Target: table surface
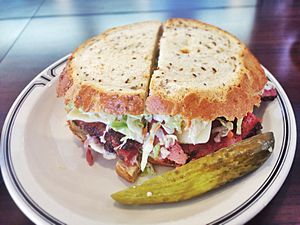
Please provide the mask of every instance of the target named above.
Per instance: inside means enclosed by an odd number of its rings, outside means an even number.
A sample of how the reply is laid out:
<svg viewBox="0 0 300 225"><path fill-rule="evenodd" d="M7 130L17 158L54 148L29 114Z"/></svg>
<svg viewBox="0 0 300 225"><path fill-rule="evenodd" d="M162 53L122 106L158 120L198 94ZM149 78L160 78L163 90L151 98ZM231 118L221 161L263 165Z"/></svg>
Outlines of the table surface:
<svg viewBox="0 0 300 225"><path fill-rule="evenodd" d="M279 1L239 1L225 0L203 1L139 0L91 1L77 0L62 1L40 0L17 1L2 0L0 5L0 128L2 127L7 113L14 100L26 85L41 71L55 61L69 53L79 44L86 39L110 27L140 21L154 19L163 21L171 17L182 17L198 19L218 26L232 33L245 42L263 65L271 71L284 88L292 104L296 116L297 124L299 124L300 110L300 2L295 0ZM300 170L300 154L297 152L290 172L285 182L273 200L257 215L247 224L300 224L300 181L298 177ZM18 208L9 195L5 186L1 181L0 188L0 224L33 224Z"/></svg>

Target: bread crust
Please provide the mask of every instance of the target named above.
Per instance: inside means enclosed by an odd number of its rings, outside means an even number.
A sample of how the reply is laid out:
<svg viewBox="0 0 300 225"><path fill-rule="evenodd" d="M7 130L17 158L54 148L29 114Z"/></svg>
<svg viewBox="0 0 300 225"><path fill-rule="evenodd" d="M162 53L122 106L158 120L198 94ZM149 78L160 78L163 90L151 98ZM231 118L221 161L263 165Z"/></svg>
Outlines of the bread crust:
<svg viewBox="0 0 300 225"><path fill-rule="evenodd" d="M145 112L153 114L175 115L180 114L187 119L199 118L203 120L213 120L218 117L222 116L229 120L245 116L247 112L252 112L254 105L258 106L260 103L260 92L267 81L265 74L257 59L251 53L247 47L241 43L241 48L240 57L244 67L237 75L237 82L221 90L200 90L196 91L190 90L186 91L184 98L171 98L167 96L161 91L154 91L150 89L150 96L146 96L142 93L133 94L112 92L109 93L105 91L90 85L76 83L73 79L73 75L72 60L79 51L97 40L97 38L102 38L117 29L125 29L131 25L121 27L113 28L103 33L98 37L90 39L81 45L70 57L64 70L60 76L57 91L57 96L65 96L65 104L72 100L77 108L81 108L85 111L94 112L102 111L113 114L128 114L137 115ZM234 36L216 27L196 20L186 19L175 19L177 18L166 21L165 25L180 21L201 27L206 26L216 29L237 40ZM215 96L222 96L216 99Z"/></svg>
<svg viewBox="0 0 300 225"><path fill-rule="evenodd" d="M167 159L155 159L150 156L148 158L148 162L152 163L150 164L165 166L171 167L175 167L176 166L175 162L172 161Z"/></svg>
<svg viewBox="0 0 300 225"><path fill-rule="evenodd" d="M71 130L73 134L79 138L81 142L83 142L87 139L86 138L87 133L86 133L78 126L72 121L68 121L68 125L70 130Z"/></svg>
<svg viewBox="0 0 300 225"><path fill-rule="evenodd" d="M132 183L136 181L139 176L141 172L140 167L137 165L132 166L128 167L121 161L119 159L116 164L115 170L118 175L128 181Z"/></svg>
<svg viewBox="0 0 300 225"><path fill-rule="evenodd" d="M75 107L80 108L88 112L92 111L97 112L103 111L107 113L116 114L127 114L138 115L144 113L144 107L145 99L140 95L123 95L116 93L108 93L90 86L86 85L82 85L79 90L75 97L74 101Z"/></svg>
<svg viewBox="0 0 300 225"><path fill-rule="evenodd" d="M72 56L70 56L67 62L67 64L65 68L63 70L59 77L58 86L57 84L56 89L57 97L61 97L65 96L66 93L73 84L72 74L69 68L68 67L70 66L68 66L71 60L72 60Z"/></svg>
<svg viewBox="0 0 300 225"><path fill-rule="evenodd" d="M97 36L90 39L86 41L77 48L71 55L68 60L65 68L61 74L59 78L58 84L56 90L57 96L61 97L65 96L65 104L68 104L70 102L74 102L75 106L89 112L96 112L103 111L108 113L117 114L127 114L138 115L144 113L145 109L145 102L148 91L145 94L142 90L140 91L135 91L134 94L130 93L114 92L108 92L101 89L90 84L85 84L81 82L76 80L76 74L75 69L73 65L73 60L83 49L87 48L92 44L98 40L104 39L112 33L119 30L125 30L137 24L157 23L162 24L157 21L149 21L140 23L126 25L109 29Z"/></svg>
<svg viewBox="0 0 300 225"><path fill-rule="evenodd" d="M244 68L238 72L236 78L236 82L224 88L220 88L211 90L203 90L203 89L195 91L191 90L186 90L184 97L182 99L178 98L171 98L165 95L164 91L156 90L152 90L150 84L150 95L146 101L146 111L152 114L175 115L180 114L187 119L199 118L203 120L213 120L219 117L224 117L229 120L233 120L236 118L241 118L247 114L247 112L252 112L254 105L258 106L260 103L260 93L267 81L265 74L257 59L254 57L246 46L241 43L241 48L240 57ZM170 19L165 25L175 22L181 21L190 23L194 26L208 26L218 30L236 39L237 38L218 28L195 20L183 19Z"/></svg>

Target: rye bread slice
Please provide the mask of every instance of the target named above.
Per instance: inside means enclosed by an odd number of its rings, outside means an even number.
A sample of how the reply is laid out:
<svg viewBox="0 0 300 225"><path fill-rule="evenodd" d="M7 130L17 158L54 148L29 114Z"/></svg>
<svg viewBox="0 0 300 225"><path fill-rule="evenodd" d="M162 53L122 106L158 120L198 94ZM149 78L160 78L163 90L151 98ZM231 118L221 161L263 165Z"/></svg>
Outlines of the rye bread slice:
<svg viewBox="0 0 300 225"><path fill-rule="evenodd" d="M241 118L248 112L252 111L254 105L259 105L260 101L260 91L264 86L267 80L263 70L256 58L250 52L245 45L232 35L214 26L190 19L170 19L163 25L163 34L160 40L160 48L157 71L155 70L150 83L150 93L146 103L147 112L154 114L158 114L173 115L180 114L187 118L200 118L204 120L212 120L218 117L224 117L230 120L237 118Z"/></svg>
<svg viewBox="0 0 300 225"><path fill-rule="evenodd" d="M137 23L110 29L86 41L74 51L70 57L64 70L60 77L57 92L57 96L65 96L66 104L73 102L76 107L88 112L97 112L102 111L115 114L131 114L135 115L143 113L145 108L145 100L148 94L148 88L153 66L155 62L157 53L157 45L160 33L161 22L150 21L148 22Z"/></svg>

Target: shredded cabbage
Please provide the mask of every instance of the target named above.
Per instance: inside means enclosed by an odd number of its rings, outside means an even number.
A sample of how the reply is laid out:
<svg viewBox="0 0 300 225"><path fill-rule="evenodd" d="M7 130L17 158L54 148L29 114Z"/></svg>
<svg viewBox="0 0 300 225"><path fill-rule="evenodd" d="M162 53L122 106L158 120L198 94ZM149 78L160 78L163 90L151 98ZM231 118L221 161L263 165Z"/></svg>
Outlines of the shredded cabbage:
<svg viewBox="0 0 300 225"><path fill-rule="evenodd" d="M207 122L196 119L191 120L191 126L187 129L182 129L183 125L183 119L181 115L172 116L162 115L152 115L148 114L134 115L116 115L110 114L103 112L84 112L83 110L74 108L68 112L67 119L70 120L81 120L85 122L100 122L105 123L108 127L125 135L126 138L134 140L140 143L144 143L146 141L143 134L143 130L147 123L152 121L153 119L157 121L170 136L164 135L163 131L158 131L158 137L162 143L166 146L172 145L177 138L182 143L194 144L203 143L207 142L209 138L211 129L211 121Z"/></svg>
<svg viewBox="0 0 300 225"><path fill-rule="evenodd" d="M158 158L160 151L160 144L156 144L153 149L153 156L155 159Z"/></svg>
<svg viewBox="0 0 300 225"><path fill-rule="evenodd" d="M237 135L241 135L242 124L243 118L241 118L237 120L237 126L236 133Z"/></svg>
<svg viewBox="0 0 300 225"><path fill-rule="evenodd" d="M174 145L177 140L177 136L173 134L164 134L163 130L161 129L162 128L158 129L156 133L156 136L159 140L159 142L162 146L163 144L167 149L170 146Z"/></svg>
<svg viewBox="0 0 300 225"><path fill-rule="evenodd" d="M222 126L227 128L227 133L223 135L226 136L227 135L229 131L233 129L233 123L229 121L224 120L224 119L219 118L217 119L222 125Z"/></svg>
<svg viewBox="0 0 300 225"><path fill-rule="evenodd" d="M141 171L144 171L145 168L147 163L148 157L151 152L153 149L153 144L156 131L159 129L160 125L160 123L153 123L149 133L147 134L144 142L142 147L143 151L142 154L141 167Z"/></svg>
<svg viewBox="0 0 300 225"><path fill-rule="evenodd" d="M110 125L112 129L117 130L117 131L121 129L125 129L127 128L127 124L126 121L122 121L117 120L113 121Z"/></svg>
<svg viewBox="0 0 300 225"><path fill-rule="evenodd" d="M143 115L145 120L149 122L151 122L153 118L154 117L150 114L145 114Z"/></svg>
<svg viewBox="0 0 300 225"><path fill-rule="evenodd" d="M156 175L156 172L152 164L151 163L147 163L147 164L144 171L141 173L141 176L153 175L151 176Z"/></svg>
<svg viewBox="0 0 300 225"><path fill-rule="evenodd" d="M166 148L170 148L169 147L174 145L177 140L177 136L175 135L165 135L164 138L164 144Z"/></svg>
<svg viewBox="0 0 300 225"><path fill-rule="evenodd" d="M127 123L128 129L140 136L142 136L144 125L140 120L130 116L128 116L127 121Z"/></svg>
<svg viewBox="0 0 300 225"><path fill-rule="evenodd" d="M212 131L213 134L216 133L218 134L214 137L214 141L218 143L219 142L220 142L222 137L226 137L228 135L229 131L233 130L233 122L227 121L221 118L216 119L221 123L221 126L213 128Z"/></svg>
<svg viewBox="0 0 300 225"><path fill-rule="evenodd" d="M143 131L144 125L140 120L135 118L128 115L126 121L127 127L126 129L122 129L120 132L127 136L130 140L131 139L138 141L139 143L143 143L144 138L143 135Z"/></svg>
<svg viewBox="0 0 300 225"><path fill-rule="evenodd" d="M73 108L67 115L67 119L70 120L80 120L86 122L101 122L106 124L106 125L114 130L119 132L123 134L128 138L136 141L140 143L143 143L143 139L144 139L142 131L143 131L144 125L142 121L143 115L126 115L118 116L110 114L103 112L96 113L90 112L85 112L79 109L75 108Z"/></svg>
<svg viewBox="0 0 300 225"><path fill-rule="evenodd" d="M139 120L141 121L143 117L143 113L142 115L126 115L129 116L134 119Z"/></svg>
<svg viewBox="0 0 300 225"><path fill-rule="evenodd" d="M178 115L173 116L161 115L153 115L153 118L157 121L161 122L161 124L165 131L169 134L173 134L175 131L176 130L177 132L181 132L182 121L182 116Z"/></svg>

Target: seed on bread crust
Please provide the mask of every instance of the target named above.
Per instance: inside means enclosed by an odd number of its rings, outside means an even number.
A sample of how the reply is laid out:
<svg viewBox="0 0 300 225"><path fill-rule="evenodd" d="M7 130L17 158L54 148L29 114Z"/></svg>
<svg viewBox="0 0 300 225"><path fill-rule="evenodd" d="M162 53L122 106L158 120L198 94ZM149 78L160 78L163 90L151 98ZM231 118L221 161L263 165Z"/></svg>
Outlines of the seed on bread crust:
<svg viewBox="0 0 300 225"><path fill-rule="evenodd" d="M170 19L164 24L163 35L162 39L158 33L160 23L154 22L130 25L109 30L85 43L74 52L67 63L67 77L71 82L64 82L60 81L58 93L64 93L67 102L76 99L82 99L75 104L87 110L100 111L107 108L109 112L118 114L122 113L139 114L144 112L146 99L146 109L149 113L174 115L179 114L186 117L210 120L221 115L229 119L242 116L260 102L258 94L266 81L266 77L258 61L242 43L231 35L216 27L193 20L185 19ZM78 91L75 88L81 88L83 84L89 84L93 80L97 81L97 86L88 88L88 92ZM88 65L82 62L82 58L87 56L84 50L95 56ZM141 67L147 70L133 75L133 71L137 71ZM157 69L153 70L157 55L159 55ZM115 101L121 106L114 110ZM153 53L159 46L159 54ZM122 60L118 61L118 54L122 56ZM192 82L191 78L196 78L197 82ZM228 108L228 104L237 106ZM135 105L130 101L135 98ZM237 79L239 83L232 85ZM100 60L101 64L94 65ZM147 47L147 53L143 51ZM149 28L149 32L144 31ZM113 55L111 51L116 51ZM128 62L123 64L118 62ZM147 96L149 92L152 96Z"/></svg>
<svg viewBox="0 0 300 225"><path fill-rule="evenodd" d="M195 20L183 19L170 19L165 23L164 27L173 29L164 29L164 38L160 40L160 54L158 62L159 70L154 71L150 84L150 95L146 100L146 111L153 114L174 115L180 114L188 118L200 118L204 120L212 120L219 116L223 116L230 120L243 117L248 112L253 111L253 106L260 103L259 91L262 89L266 81L266 77L259 63L246 47L246 46L233 36L218 28ZM161 83L162 79L157 78L158 73L160 76L164 70L163 80L168 79L175 82ZM189 54L183 54L182 49L190 49ZM243 71L247 71L245 76L243 76ZM169 63L173 63L171 68ZM174 35L177 33L182 35ZM169 89L171 93L167 93ZM175 26L177 31L174 30Z"/></svg>
<svg viewBox="0 0 300 225"><path fill-rule="evenodd" d="M150 78L152 69L158 49L157 42L161 33L160 32L161 23L156 21L137 23L110 29L87 41L73 52L67 63L66 72L73 82L69 83L60 81L57 89L61 96L65 95L65 102L76 101L76 106L84 109L87 111L104 111L116 114L130 114L135 115L143 113L145 108L145 99L148 93L148 85ZM82 91L82 85L88 83L89 87ZM120 107L113 107L117 101ZM97 85L91 85L94 80Z"/></svg>
<svg viewBox="0 0 300 225"><path fill-rule="evenodd" d="M184 48L180 50L182 54L183 53L184 54L188 54L190 52L189 49L185 48Z"/></svg>

